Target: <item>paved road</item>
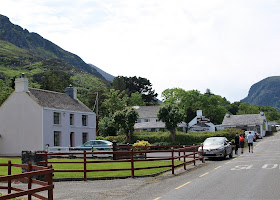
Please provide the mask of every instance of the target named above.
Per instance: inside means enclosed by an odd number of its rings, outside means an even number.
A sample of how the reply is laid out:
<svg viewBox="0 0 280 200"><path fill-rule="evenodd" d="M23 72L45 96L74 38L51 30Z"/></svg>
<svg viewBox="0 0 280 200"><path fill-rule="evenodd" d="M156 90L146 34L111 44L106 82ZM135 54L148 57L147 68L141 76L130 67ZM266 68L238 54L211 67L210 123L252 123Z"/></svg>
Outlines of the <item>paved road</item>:
<svg viewBox="0 0 280 200"><path fill-rule="evenodd" d="M136 199L167 200L174 199L193 199L241 199L280 199L280 191L279 187L280 173L280 135L278 134L272 137L267 137L255 143L254 153L248 153L248 148L243 155L222 161L208 161L208 165L189 173L158 183L152 184L134 193L126 199L132 199L133 195L137 197Z"/></svg>

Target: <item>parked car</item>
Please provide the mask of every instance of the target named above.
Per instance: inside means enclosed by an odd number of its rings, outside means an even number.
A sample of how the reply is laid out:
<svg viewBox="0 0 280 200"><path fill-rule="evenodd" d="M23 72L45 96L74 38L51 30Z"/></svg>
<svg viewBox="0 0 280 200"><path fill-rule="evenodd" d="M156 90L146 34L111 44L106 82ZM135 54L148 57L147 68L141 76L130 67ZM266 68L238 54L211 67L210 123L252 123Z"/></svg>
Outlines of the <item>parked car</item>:
<svg viewBox="0 0 280 200"><path fill-rule="evenodd" d="M97 151L108 150L112 150L113 146L113 143L109 141L103 140L90 140L86 142L82 145L70 148L72 149L70 150L80 150L85 151L83 150L90 151L94 150L96 149Z"/></svg>
<svg viewBox="0 0 280 200"><path fill-rule="evenodd" d="M228 156L231 158L232 158L233 154L233 148L232 144L228 141L226 137L209 137L203 142L203 156L211 158L216 157L224 158ZM202 149L200 146L199 151L201 151Z"/></svg>

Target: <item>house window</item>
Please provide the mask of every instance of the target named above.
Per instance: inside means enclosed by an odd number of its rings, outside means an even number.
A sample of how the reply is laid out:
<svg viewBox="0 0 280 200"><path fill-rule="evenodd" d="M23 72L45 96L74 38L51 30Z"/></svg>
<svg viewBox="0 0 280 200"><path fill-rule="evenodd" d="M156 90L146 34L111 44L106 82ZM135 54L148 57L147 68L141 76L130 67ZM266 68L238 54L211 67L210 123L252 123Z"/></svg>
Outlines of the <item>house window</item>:
<svg viewBox="0 0 280 200"><path fill-rule="evenodd" d="M83 144L88 141L88 133L84 133L86 132L82 133L82 140Z"/></svg>
<svg viewBox="0 0 280 200"><path fill-rule="evenodd" d="M141 119L138 119L136 123L141 123Z"/></svg>
<svg viewBox="0 0 280 200"><path fill-rule="evenodd" d="M150 119L144 119L144 122L150 122Z"/></svg>
<svg viewBox="0 0 280 200"><path fill-rule="evenodd" d="M70 125L74 125L74 114L70 114Z"/></svg>
<svg viewBox="0 0 280 200"><path fill-rule="evenodd" d="M82 115L82 126L87 126L87 115Z"/></svg>
<svg viewBox="0 0 280 200"><path fill-rule="evenodd" d="M54 146L60 146L60 138L61 132L59 131L54 131Z"/></svg>
<svg viewBox="0 0 280 200"><path fill-rule="evenodd" d="M56 112L54 112L54 124L60 124L60 113Z"/></svg>

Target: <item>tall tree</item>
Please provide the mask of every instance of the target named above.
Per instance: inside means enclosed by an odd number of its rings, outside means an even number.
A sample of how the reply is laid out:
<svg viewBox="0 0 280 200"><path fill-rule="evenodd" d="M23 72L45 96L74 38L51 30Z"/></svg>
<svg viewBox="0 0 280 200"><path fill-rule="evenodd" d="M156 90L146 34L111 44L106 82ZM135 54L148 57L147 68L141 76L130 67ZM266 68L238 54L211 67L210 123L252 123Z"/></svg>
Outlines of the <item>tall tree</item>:
<svg viewBox="0 0 280 200"><path fill-rule="evenodd" d="M126 141L127 143L131 143L133 133L134 129L134 126L139 116L138 112L135 109L126 107L124 110L115 112L113 118L117 126L123 130L126 135Z"/></svg>
<svg viewBox="0 0 280 200"><path fill-rule="evenodd" d="M146 105L144 101L142 99L142 95L138 92L134 92L136 93L132 93L130 97L128 102L129 104L129 106L144 106Z"/></svg>
<svg viewBox="0 0 280 200"><path fill-rule="evenodd" d="M134 93L138 92L139 93L142 95L142 98L144 102L148 105L152 105L157 104L157 98L156 100L157 95L158 94L154 92L156 91L152 89L152 85L149 80L145 78L139 77L133 76L135 77L129 77L119 76L115 78L113 82L113 87L114 89L118 89L122 91L126 91L129 97ZM125 88L125 89L122 88L126 87Z"/></svg>
<svg viewBox="0 0 280 200"><path fill-rule="evenodd" d="M102 106L106 112L104 115L105 116L111 116L117 111L123 110L126 106L127 104L128 98L124 91L121 92L118 90L111 89L107 94L105 94L107 98L104 101L102 105Z"/></svg>
<svg viewBox="0 0 280 200"><path fill-rule="evenodd" d="M173 105L169 104L162 107L160 107L158 114L158 119L165 123L166 129L168 129L169 130L171 135L172 141L175 141L177 125L183 121L183 114L180 110L177 105Z"/></svg>
<svg viewBox="0 0 280 200"><path fill-rule="evenodd" d="M119 76L115 77L112 83L112 85L113 89L122 91L126 90L126 85L125 80L123 76Z"/></svg>

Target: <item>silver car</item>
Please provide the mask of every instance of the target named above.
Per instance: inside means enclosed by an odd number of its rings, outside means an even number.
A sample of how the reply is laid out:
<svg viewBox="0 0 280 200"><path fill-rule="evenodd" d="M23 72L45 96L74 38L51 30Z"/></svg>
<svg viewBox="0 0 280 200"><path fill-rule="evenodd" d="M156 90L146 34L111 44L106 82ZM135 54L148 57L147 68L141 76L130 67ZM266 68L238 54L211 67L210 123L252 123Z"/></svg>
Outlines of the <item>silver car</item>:
<svg viewBox="0 0 280 200"><path fill-rule="evenodd" d="M207 138L203 143L203 155L205 157L215 157L226 158L228 154L231 159L233 155L233 147L226 137L209 137L211 138ZM201 151L202 149L200 146L199 151Z"/></svg>

